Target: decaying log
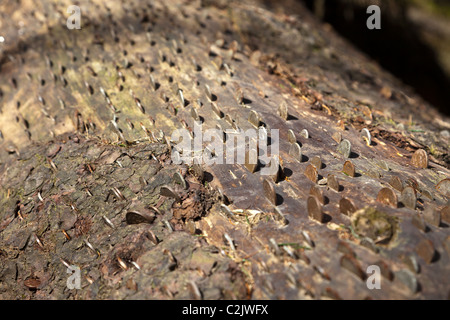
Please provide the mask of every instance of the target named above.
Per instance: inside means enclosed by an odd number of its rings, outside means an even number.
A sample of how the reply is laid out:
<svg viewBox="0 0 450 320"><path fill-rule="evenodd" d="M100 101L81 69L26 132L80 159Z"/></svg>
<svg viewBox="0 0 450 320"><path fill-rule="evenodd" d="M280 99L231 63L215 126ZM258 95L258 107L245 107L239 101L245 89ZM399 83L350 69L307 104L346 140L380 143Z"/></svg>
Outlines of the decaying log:
<svg viewBox="0 0 450 320"><path fill-rule="evenodd" d="M81 30L66 28L67 8L71 1L25 1L1 3L2 25L0 96L0 298L115 299L134 298L161 299L183 298L224 299L317 299L446 298L450 295L449 170L449 120L304 10L300 17L268 11L259 1L118 1L80 0ZM271 159L277 170L268 177L260 173L271 163L175 165L170 154L176 142L169 140L174 130L187 127L193 132L195 119L202 121L203 129L245 130L263 126L270 138L272 130L279 130L279 157ZM381 290L372 290L367 287L368 266L377 265L381 271ZM81 271L81 290L67 288L68 266L78 266Z"/></svg>

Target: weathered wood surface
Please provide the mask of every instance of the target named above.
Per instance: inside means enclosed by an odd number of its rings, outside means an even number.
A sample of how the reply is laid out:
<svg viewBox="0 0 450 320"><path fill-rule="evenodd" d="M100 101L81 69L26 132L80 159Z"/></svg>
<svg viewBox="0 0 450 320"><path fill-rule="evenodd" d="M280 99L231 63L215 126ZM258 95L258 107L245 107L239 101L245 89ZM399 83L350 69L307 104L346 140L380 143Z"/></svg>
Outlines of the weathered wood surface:
<svg viewBox="0 0 450 320"><path fill-rule="evenodd" d="M447 298L449 294L450 243L448 190L449 138L450 121L304 11L301 17L267 11L259 2L183 1L124 1L105 4L101 1L81 1L82 30L68 30L65 25L70 1L6 2L0 5L3 35L0 86L1 93L0 208L0 294L2 298L242 298L299 299L324 298ZM199 168L172 165L166 138L183 125L193 129L193 107L203 121L203 128L254 128L248 120L251 111L257 111L264 128L280 130L280 175L263 185L265 176L243 164L218 164ZM66 286L66 263L82 267L82 290L69 290ZM380 265L383 275L380 291L366 288L367 266ZM289 140L288 129L292 130L303 155L298 160ZM402 195L402 188L412 186L416 199ZM188 181L186 189L180 187L177 171ZM128 224L142 216L150 223ZM288 115L276 112L285 103ZM350 144L350 159L343 155Z"/></svg>

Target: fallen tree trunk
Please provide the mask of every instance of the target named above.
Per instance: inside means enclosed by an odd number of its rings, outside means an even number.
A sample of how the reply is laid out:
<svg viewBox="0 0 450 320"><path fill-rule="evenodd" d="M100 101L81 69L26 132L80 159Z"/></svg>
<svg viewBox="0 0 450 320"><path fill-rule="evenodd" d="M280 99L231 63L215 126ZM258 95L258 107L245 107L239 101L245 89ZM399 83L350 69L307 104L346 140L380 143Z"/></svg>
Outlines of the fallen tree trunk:
<svg viewBox="0 0 450 320"><path fill-rule="evenodd" d="M20 6L12 2L0 5L6 32L1 61L1 75L0 226L0 298L96 298L299 299L322 298L448 298L450 246L449 227L449 121L433 108L299 7L300 17L271 12L257 2L185 1L105 3L98 1L80 1L82 30L66 28L68 1L35 3L23 1ZM193 132L195 120L200 120L204 129L251 130L263 126L268 133L279 132L279 142L272 134L271 145L279 144L279 156L272 159L277 170L267 177L261 173L270 163L175 165L170 153L178 141L169 141L175 129L185 128ZM381 290L370 290L368 267L376 265L381 273ZM81 289L69 289L67 269L81 271Z"/></svg>

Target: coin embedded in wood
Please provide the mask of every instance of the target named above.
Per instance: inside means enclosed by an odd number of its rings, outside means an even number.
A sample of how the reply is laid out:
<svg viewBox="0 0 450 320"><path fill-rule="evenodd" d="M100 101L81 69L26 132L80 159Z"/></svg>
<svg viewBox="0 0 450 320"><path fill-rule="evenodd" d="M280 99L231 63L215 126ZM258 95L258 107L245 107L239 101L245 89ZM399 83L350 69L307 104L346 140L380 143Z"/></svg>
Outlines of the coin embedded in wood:
<svg viewBox="0 0 450 320"><path fill-rule="evenodd" d="M311 238L307 231L302 230L304 231L301 232L302 236L308 245L312 248L316 247L314 242Z"/></svg>
<svg viewBox="0 0 450 320"><path fill-rule="evenodd" d="M294 143L290 145L289 154L291 156L296 160L299 162L303 161L302 160L302 152L301 148L298 143Z"/></svg>
<svg viewBox="0 0 450 320"><path fill-rule="evenodd" d="M416 278L412 272L410 270L406 269L402 269L402 270L395 272L395 274L394 278L397 279L410 290L413 294L417 292L419 288L419 285Z"/></svg>
<svg viewBox="0 0 450 320"><path fill-rule="evenodd" d="M318 187L313 185L310 189L310 190L309 194L315 196L323 206L325 203L325 199L322 191L321 188Z"/></svg>
<svg viewBox="0 0 450 320"><path fill-rule="evenodd" d="M173 189L168 186L162 186L160 189L160 195L165 196L170 198L174 198L177 202L181 202L181 198L180 197Z"/></svg>
<svg viewBox="0 0 450 320"><path fill-rule="evenodd" d="M238 87L236 90L235 94L235 98L238 104L242 104L244 100L244 93L241 87Z"/></svg>
<svg viewBox="0 0 450 320"><path fill-rule="evenodd" d="M350 256L355 257L356 257L356 254L351 247L348 242L345 242L341 240L339 240L337 247L337 251Z"/></svg>
<svg viewBox="0 0 450 320"><path fill-rule="evenodd" d="M274 207L274 219L283 226L287 225L289 222L279 209L276 207Z"/></svg>
<svg viewBox="0 0 450 320"><path fill-rule="evenodd" d="M183 189L186 189L186 182L184 178L181 174L181 173L177 171L173 176L173 178L175 182L176 183L181 185Z"/></svg>
<svg viewBox="0 0 450 320"><path fill-rule="evenodd" d="M234 219L235 215L234 214L229 208L227 205L223 204L221 204L221 209L222 213L224 213L228 218L233 219Z"/></svg>
<svg viewBox="0 0 450 320"><path fill-rule="evenodd" d="M311 162L311 163L317 170L321 169L322 165L322 162L319 156L316 156L312 158L310 162Z"/></svg>
<svg viewBox="0 0 450 320"><path fill-rule="evenodd" d="M127 212L126 216L126 220L127 224L132 224L149 223L149 224L153 222L155 218L155 214L149 211L150 210L147 210L143 211L131 211Z"/></svg>
<svg viewBox="0 0 450 320"><path fill-rule="evenodd" d="M300 136L301 136L307 139L309 138L309 133L307 129L302 129L300 132Z"/></svg>
<svg viewBox="0 0 450 320"><path fill-rule="evenodd" d="M203 181L204 177L204 171L201 166L200 164L196 163L195 162L192 166L193 171L195 175L198 179L199 181Z"/></svg>
<svg viewBox="0 0 450 320"><path fill-rule="evenodd" d="M329 298L333 300L343 300L341 296L333 289L329 287L327 287L322 291L321 295L325 297Z"/></svg>
<svg viewBox="0 0 450 320"><path fill-rule="evenodd" d="M207 99L211 101L212 99L212 94L210 88L206 83L205 85L205 92L207 98L209 98Z"/></svg>
<svg viewBox="0 0 450 320"><path fill-rule="evenodd" d="M223 114L222 113L219 109L216 103L214 102L211 103L211 108L216 115L220 118L223 118Z"/></svg>
<svg viewBox="0 0 450 320"><path fill-rule="evenodd" d="M390 171L390 170L389 166L387 162L383 160L375 160L375 164L383 170L386 171Z"/></svg>
<svg viewBox="0 0 450 320"><path fill-rule="evenodd" d="M361 131L361 136L364 141L365 141L368 146L372 145L371 144L371 135L368 129L367 128L363 128Z"/></svg>
<svg viewBox="0 0 450 320"><path fill-rule="evenodd" d="M184 99L183 90L182 90L178 88L177 90L178 96L180 100L181 106L184 107L186 106L186 100Z"/></svg>
<svg viewBox="0 0 450 320"><path fill-rule="evenodd" d="M448 198L450 198L450 179L448 178L441 181L437 184L435 188L443 195L447 197Z"/></svg>
<svg viewBox="0 0 450 320"><path fill-rule="evenodd" d="M334 176L336 175L329 174L327 178L327 186L333 190L337 192L339 192L339 184L338 179Z"/></svg>
<svg viewBox="0 0 450 320"><path fill-rule="evenodd" d="M152 230L148 230L147 233L146 237L149 239L150 239L151 242L156 245L159 243L159 239L158 238L154 233Z"/></svg>
<svg viewBox="0 0 450 320"><path fill-rule="evenodd" d="M418 168L427 168L428 166L428 156L426 151L422 149L419 149L415 151L411 159L411 165Z"/></svg>
<svg viewBox="0 0 450 320"><path fill-rule="evenodd" d="M287 104L284 102L282 102L279 107L278 109L278 113L280 117L284 120L287 120L288 118L288 111Z"/></svg>
<svg viewBox="0 0 450 320"><path fill-rule="evenodd" d="M289 129L288 131L288 135L287 133L289 143L291 143L292 144L297 142L295 135L293 131L294 130Z"/></svg>
<svg viewBox="0 0 450 320"><path fill-rule="evenodd" d="M190 234L195 235L197 231L195 223L193 220L189 220L186 224L186 229Z"/></svg>
<svg viewBox="0 0 450 320"><path fill-rule="evenodd" d="M258 138L259 138L258 142L258 146L262 145L265 146L268 142L268 135L267 130L264 126L260 126L258 129Z"/></svg>
<svg viewBox="0 0 450 320"><path fill-rule="evenodd" d="M251 110L249 115L248 120L254 127L258 128L260 124L260 117L258 113L254 110Z"/></svg>
<svg viewBox="0 0 450 320"><path fill-rule="evenodd" d="M436 227L439 227L441 222L441 214L436 208L430 207L426 207L423 213L424 220L430 224Z"/></svg>
<svg viewBox="0 0 450 320"><path fill-rule="evenodd" d="M270 174L269 174L273 181L276 183L281 179L282 179L282 170L280 165L280 161L279 157L275 156L273 156L269 162Z"/></svg>
<svg viewBox="0 0 450 320"><path fill-rule="evenodd" d="M341 132L340 132L336 131L338 132L333 133L332 137L334 141L335 141L339 144L342 140L342 136Z"/></svg>
<svg viewBox="0 0 450 320"><path fill-rule="evenodd" d="M370 250L374 252L374 253L378 253L379 251L379 250L375 243L371 238L366 237L361 239L359 244L364 247L365 247Z"/></svg>
<svg viewBox="0 0 450 320"><path fill-rule="evenodd" d="M347 139L343 139L339 144L337 148L337 151L341 154L346 158L349 158L351 153L351 143Z"/></svg>
<svg viewBox="0 0 450 320"><path fill-rule="evenodd" d="M248 148L250 149L246 150L245 157L245 167L252 173L254 173L256 171L258 164L258 156L257 149L253 148Z"/></svg>
<svg viewBox="0 0 450 320"><path fill-rule="evenodd" d="M442 208L440 212L441 216L441 220L447 223L448 224L450 224L450 205L449 207L448 205L443 208Z"/></svg>
<svg viewBox="0 0 450 320"><path fill-rule="evenodd" d="M355 212L358 210L356 208L351 199L346 198L342 198L339 203L340 212L345 215L350 216Z"/></svg>
<svg viewBox="0 0 450 320"><path fill-rule="evenodd" d="M355 168L352 162L348 160L344 163L343 168L343 173L351 177L355 177Z"/></svg>
<svg viewBox="0 0 450 320"><path fill-rule="evenodd" d="M200 121L200 118L197 111L195 107L192 107L191 110L191 114L192 118L196 121Z"/></svg>
<svg viewBox="0 0 450 320"><path fill-rule="evenodd" d="M351 215L352 225L356 234L372 239L376 243L381 243L385 244L389 243L398 231L398 223L396 218L384 212L378 210L372 207L366 207L355 212Z"/></svg>
<svg viewBox="0 0 450 320"><path fill-rule="evenodd" d="M231 124L232 128L236 131L239 131L240 130L236 122L234 120Z"/></svg>
<svg viewBox="0 0 450 320"><path fill-rule="evenodd" d="M419 185L417 181L413 178L407 178L405 182L405 186L411 186L413 188L417 191L419 190Z"/></svg>
<svg viewBox="0 0 450 320"><path fill-rule="evenodd" d="M412 254L403 254L405 255L401 255L400 257L402 260L408 267L411 271L415 273L419 273L420 271L420 266L417 261L416 256Z"/></svg>
<svg viewBox="0 0 450 320"><path fill-rule="evenodd" d="M415 227L424 232L426 232L427 228L427 227L421 214L417 213L415 214L414 214L411 220L411 222Z"/></svg>
<svg viewBox="0 0 450 320"><path fill-rule="evenodd" d="M41 281L37 278L26 278L28 279L24 280L24 284L27 288L35 290L36 289L41 285Z"/></svg>
<svg viewBox="0 0 450 320"><path fill-rule="evenodd" d="M427 264L431 263L434 257L435 253L435 249L433 244L431 240L427 239L424 239L420 241L420 242L416 247L416 251L419 256L424 259Z"/></svg>
<svg viewBox="0 0 450 320"><path fill-rule="evenodd" d="M223 142L225 142L226 138L225 133L221 125L220 124L216 124L216 131L218 135L218 138Z"/></svg>
<svg viewBox="0 0 450 320"><path fill-rule="evenodd" d="M180 154L177 150L173 149L172 152L171 158L173 163L176 164L181 164L182 162L182 160Z"/></svg>
<svg viewBox="0 0 450 320"><path fill-rule="evenodd" d="M341 257L340 263L341 267L346 269L351 272L357 276L361 279L364 280L366 279L366 275L363 271L358 261L353 257L349 255L345 255Z"/></svg>
<svg viewBox="0 0 450 320"><path fill-rule="evenodd" d="M49 148L46 153L47 157L52 158L54 158L58 153L61 149L61 145L57 144L55 144L50 147Z"/></svg>
<svg viewBox="0 0 450 320"><path fill-rule="evenodd" d="M450 255L450 235L448 236L447 236L443 242L443 245L448 255Z"/></svg>
<svg viewBox="0 0 450 320"><path fill-rule="evenodd" d="M316 168L311 164L309 164L306 168L304 172L305 176L311 181L314 183L317 183L318 179L318 173Z"/></svg>
<svg viewBox="0 0 450 320"><path fill-rule="evenodd" d="M279 246L275 240L276 239L270 238L269 241L269 246L271 250L274 254L278 256L279 254L280 256L281 252Z"/></svg>
<svg viewBox="0 0 450 320"><path fill-rule="evenodd" d="M430 200L434 200L434 198L430 191L426 190L427 189L422 189L421 191L421 195L429 199Z"/></svg>
<svg viewBox="0 0 450 320"><path fill-rule="evenodd" d="M416 208L417 198L416 192L414 188L410 186L408 186L404 188L401 194L401 201L405 206L406 207L413 210Z"/></svg>
<svg viewBox="0 0 450 320"><path fill-rule="evenodd" d="M319 201L315 196L310 195L307 200L307 208L309 217L316 220L320 222L324 222L324 215L322 211L322 206Z"/></svg>
<svg viewBox="0 0 450 320"><path fill-rule="evenodd" d="M263 180L263 188L265 197L274 205L276 206L277 198L273 183L266 178Z"/></svg>
<svg viewBox="0 0 450 320"><path fill-rule="evenodd" d="M150 77L150 83L153 90L156 91L157 87L157 85L153 76L153 75L150 74L149 79Z"/></svg>
<svg viewBox="0 0 450 320"><path fill-rule="evenodd" d="M385 187L380 190L377 196L377 201L384 204L397 208L398 202L397 196L393 190L389 188Z"/></svg>
<svg viewBox="0 0 450 320"><path fill-rule="evenodd" d="M398 176L393 176L390 181L389 184L395 189L401 192L402 190L403 192L403 184L401 180Z"/></svg>
<svg viewBox="0 0 450 320"><path fill-rule="evenodd" d="M325 271L321 266L315 265L314 264L313 268L322 278L328 281L331 281L331 278L327 272L325 272Z"/></svg>

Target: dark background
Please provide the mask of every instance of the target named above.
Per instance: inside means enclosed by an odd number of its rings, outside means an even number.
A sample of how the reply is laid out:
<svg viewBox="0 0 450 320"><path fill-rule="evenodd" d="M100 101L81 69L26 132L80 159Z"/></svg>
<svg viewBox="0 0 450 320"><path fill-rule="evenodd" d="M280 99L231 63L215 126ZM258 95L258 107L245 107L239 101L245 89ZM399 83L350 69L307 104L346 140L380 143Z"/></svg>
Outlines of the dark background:
<svg viewBox="0 0 450 320"><path fill-rule="evenodd" d="M297 0L303 3L323 21L332 25L334 29L404 82L414 88L416 92L446 115L450 115L450 70L448 61L450 60L450 0L381 0L377 1L359 0ZM366 22L369 15L365 12L370 4L379 4L381 11L381 30L373 30L354 26L366 26ZM442 56L446 57L447 67L444 66Z"/></svg>

